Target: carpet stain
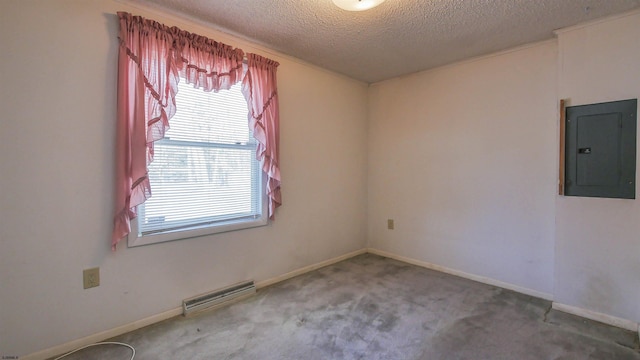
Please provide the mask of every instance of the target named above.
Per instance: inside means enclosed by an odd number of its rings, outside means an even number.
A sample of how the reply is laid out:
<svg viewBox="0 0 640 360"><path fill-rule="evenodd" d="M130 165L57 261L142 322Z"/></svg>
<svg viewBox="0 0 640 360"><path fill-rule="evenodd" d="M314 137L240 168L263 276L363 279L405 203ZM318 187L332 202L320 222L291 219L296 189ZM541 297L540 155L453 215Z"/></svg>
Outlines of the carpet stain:
<svg viewBox="0 0 640 360"><path fill-rule="evenodd" d="M258 291L256 296L214 311L205 312L186 318L181 316L128 333L110 340L131 343L136 349L136 360L176 359L323 360L327 359L460 360L535 360L544 359L639 360L637 334L591 322L570 315L548 310L551 302L369 254L365 254L282 282ZM115 347L92 347L73 354L64 360L128 358L123 350Z"/></svg>

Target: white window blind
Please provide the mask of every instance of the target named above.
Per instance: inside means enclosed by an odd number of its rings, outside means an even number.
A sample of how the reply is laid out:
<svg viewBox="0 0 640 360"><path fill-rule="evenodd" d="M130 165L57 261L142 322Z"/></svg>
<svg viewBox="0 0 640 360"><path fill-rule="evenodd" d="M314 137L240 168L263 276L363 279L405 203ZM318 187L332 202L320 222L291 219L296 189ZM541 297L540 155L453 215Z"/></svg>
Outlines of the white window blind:
<svg viewBox="0 0 640 360"><path fill-rule="evenodd" d="M156 142L154 160L149 167L149 175L153 195L139 209L138 236L175 232L227 224L231 222L253 221L263 216L262 187L260 166L255 159L256 143L249 129L247 120L248 108L241 91L241 83L236 84L229 90L222 90L217 93L195 88L182 79L176 97L176 113L170 121L170 128L163 139Z"/></svg>

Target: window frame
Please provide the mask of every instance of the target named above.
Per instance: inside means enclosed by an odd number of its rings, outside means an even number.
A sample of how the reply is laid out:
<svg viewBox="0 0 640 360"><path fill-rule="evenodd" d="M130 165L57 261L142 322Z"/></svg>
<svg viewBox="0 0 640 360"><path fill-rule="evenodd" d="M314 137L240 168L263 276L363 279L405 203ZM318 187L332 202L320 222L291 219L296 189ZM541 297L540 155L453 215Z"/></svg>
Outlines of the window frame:
<svg viewBox="0 0 640 360"><path fill-rule="evenodd" d="M259 188L257 193L260 198L258 202L261 209L260 217L249 216L217 221L212 224L202 225L196 225L185 228L158 232L144 235L140 233L139 219L144 215L142 209L138 208L137 216L130 221L131 231L127 237L127 243L128 247L134 247L179 240L187 239L252 228L264 226L268 225L269 220L268 213L268 197L265 192L266 188L267 177L262 170L260 161L254 159L257 163L257 172ZM207 145L202 146L217 148L243 148L247 145L231 144L217 144L213 146ZM158 140L158 146L164 142L168 144L175 142L179 143L184 141L167 139ZM138 206L146 206L144 203ZM184 82L184 77L180 79Z"/></svg>
<svg viewBox="0 0 640 360"><path fill-rule="evenodd" d="M262 208L261 217L254 219L248 219L244 218L221 221L213 225L196 227L187 229L163 232L142 236L139 232L139 216L131 220L131 231L127 237L128 247L134 247L187 239L252 228L264 226L268 225L268 207L267 196L263 193L266 186L266 178L261 170L259 173L262 191L259 192L261 198L260 201Z"/></svg>

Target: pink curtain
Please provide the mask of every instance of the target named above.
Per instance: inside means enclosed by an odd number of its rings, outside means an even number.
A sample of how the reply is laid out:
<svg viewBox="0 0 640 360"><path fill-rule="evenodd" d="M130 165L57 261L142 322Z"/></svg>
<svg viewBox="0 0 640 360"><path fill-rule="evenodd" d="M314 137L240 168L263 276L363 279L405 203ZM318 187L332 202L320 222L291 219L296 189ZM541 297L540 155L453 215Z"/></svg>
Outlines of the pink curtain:
<svg viewBox="0 0 640 360"><path fill-rule="evenodd" d="M282 204L280 187L281 183L279 164L279 109L277 91L276 71L279 63L255 54L247 54L247 72L243 81L243 94L249 106L249 125L258 143L257 150L257 160L261 162L263 171L267 176L267 193L269 205L269 217L273 220L275 209Z"/></svg>
<svg viewBox="0 0 640 360"><path fill-rule="evenodd" d="M119 12L120 30L120 45L118 65L116 184L116 210L112 242L113 251L121 239L130 233L130 220L136 217L136 206L141 204L152 194L146 167L153 160L154 150L153 145L156 140L162 139L169 126L169 121L175 113L175 97L180 74L189 82L207 91L227 89L241 79L243 68L243 51L198 35L193 34L127 13Z"/></svg>

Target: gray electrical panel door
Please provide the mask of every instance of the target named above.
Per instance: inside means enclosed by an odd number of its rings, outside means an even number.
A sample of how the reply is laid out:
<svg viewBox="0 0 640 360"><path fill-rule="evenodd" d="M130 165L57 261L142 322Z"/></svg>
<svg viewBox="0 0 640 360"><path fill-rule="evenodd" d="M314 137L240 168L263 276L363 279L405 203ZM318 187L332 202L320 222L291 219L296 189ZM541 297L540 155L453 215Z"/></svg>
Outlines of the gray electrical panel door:
<svg viewBox="0 0 640 360"><path fill-rule="evenodd" d="M635 199L636 147L636 131L637 99L570 107L566 109L565 190L565 195L574 196L619 198Z"/></svg>

